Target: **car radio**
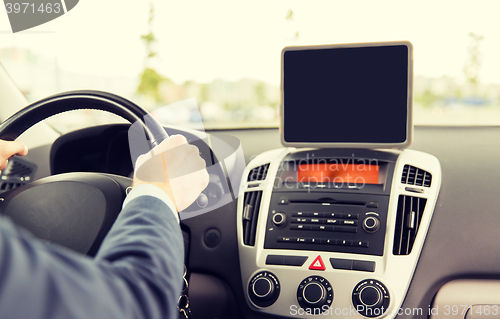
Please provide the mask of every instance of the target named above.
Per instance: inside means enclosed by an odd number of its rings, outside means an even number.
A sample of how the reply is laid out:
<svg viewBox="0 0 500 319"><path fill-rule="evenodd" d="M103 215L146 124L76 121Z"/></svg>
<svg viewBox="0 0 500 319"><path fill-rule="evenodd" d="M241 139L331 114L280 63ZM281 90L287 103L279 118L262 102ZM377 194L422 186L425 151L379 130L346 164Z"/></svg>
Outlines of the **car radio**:
<svg viewBox="0 0 500 319"><path fill-rule="evenodd" d="M353 253L382 256L383 252L390 190L397 155L392 154L378 154L378 158L373 158L374 153L356 151L358 156L372 156L370 157L352 158L352 152L341 152L322 149L314 151L297 152L284 158L274 181L267 222L264 249L289 249Z"/></svg>
<svg viewBox="0 0 500 319"><path fill-rule="evenodd" d="M406 295L432 216L441 183L441 172L438 160L429 154L405 149L411 142L412 45L407 42L378 43L284 48L282 56L282 117L281 137L284 148L266 152L253 159L246 168L240 188L237 224L242 281L248 305L257 312L285 317L313 318L320 314L325 317L362 318L394 318Z"/></svg>

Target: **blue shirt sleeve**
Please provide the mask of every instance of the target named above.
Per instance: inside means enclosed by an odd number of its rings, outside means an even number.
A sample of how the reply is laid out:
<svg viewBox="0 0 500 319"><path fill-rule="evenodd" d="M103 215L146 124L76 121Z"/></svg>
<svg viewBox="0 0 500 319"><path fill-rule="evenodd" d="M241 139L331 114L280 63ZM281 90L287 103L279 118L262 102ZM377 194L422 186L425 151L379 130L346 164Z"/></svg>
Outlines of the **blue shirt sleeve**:
<svg viewBox="0 0 500 319"><path fill-rule="evenodd" d="M37 318L45 319L98 318L177 318L176 304L182 288L183 262L183 241L181 231L174 212L163 200L152 196L138 196L128 201L102 244L98 253L94 259L73 252L67 249L38 240L29 233L16 227L6 218L0 217L0 318L24 319Z"/></svg>

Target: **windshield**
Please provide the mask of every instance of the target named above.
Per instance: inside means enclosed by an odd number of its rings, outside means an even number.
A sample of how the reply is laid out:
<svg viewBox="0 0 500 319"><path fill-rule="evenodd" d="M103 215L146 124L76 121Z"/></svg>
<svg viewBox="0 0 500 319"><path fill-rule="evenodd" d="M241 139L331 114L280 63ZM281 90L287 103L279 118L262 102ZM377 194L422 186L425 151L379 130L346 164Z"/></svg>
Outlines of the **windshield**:
<svg viewBox="0 0 500 319"><path fill-rule="evenodd" d="M261 1L132 1L105 0L87 0L81 2L70 12L59 18L32 29L18 33L0 32L0 61L30 102L52 94L73 89L94 89L112 92L133 100L150 111L158 110L156 116L165 124L195 124L201 117L206 128L277 127L279 114L280 54L284 46L299 45L408 40L414 44L414 124L422 125L500 125L500 23L497 16L500 8L499 1L462 2L450 1ZM63 133L79 127L115 121L114 117L99 112L87 111L80 113L71 112L54 117L49 123ZM8 19L2 19L0 30L10 30ZM197 103L166 105L193 98Z"/></svg>

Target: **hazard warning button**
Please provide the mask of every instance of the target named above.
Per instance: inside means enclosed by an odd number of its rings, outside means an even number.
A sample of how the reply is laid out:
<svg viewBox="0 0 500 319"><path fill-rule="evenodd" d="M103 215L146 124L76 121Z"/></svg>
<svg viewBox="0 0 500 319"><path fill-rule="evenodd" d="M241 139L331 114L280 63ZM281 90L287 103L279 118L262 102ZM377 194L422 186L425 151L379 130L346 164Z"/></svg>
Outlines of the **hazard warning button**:
<svg viewBox="0 0 500 319"><path fill-rule="evenodd" d="M309 267L310 270L322 270L322 271L326 270L326 268L320 255L318 255L314 260Z"/></svg>

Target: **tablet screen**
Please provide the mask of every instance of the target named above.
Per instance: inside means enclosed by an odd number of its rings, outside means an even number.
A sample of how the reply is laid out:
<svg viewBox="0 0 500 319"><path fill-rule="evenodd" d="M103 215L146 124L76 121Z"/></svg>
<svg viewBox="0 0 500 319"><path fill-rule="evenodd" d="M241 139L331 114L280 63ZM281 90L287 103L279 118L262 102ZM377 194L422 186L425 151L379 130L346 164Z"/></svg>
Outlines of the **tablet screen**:
<svg viewBox="0 0 500 319"><path fill-rule="evenodd" d="M410 46L405 44L393 45L362 46L352 47L311 47L303 49L296 47L283 51L282 86L282 126L283 141L291 146L314 146L318 144L325 146L366 146L370 144L379 145L405 145L409 139L411 121L409 99L410 90L409 79L411 69Z"/></svg>

